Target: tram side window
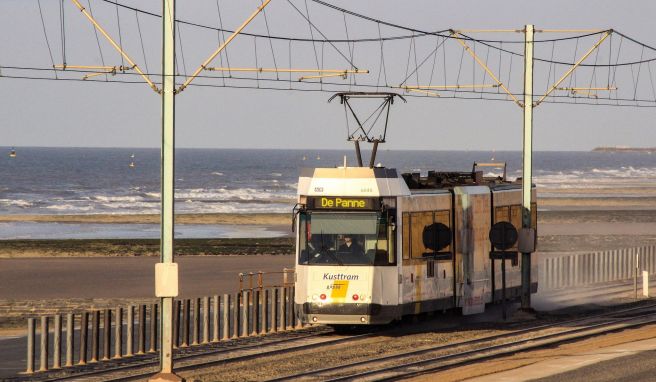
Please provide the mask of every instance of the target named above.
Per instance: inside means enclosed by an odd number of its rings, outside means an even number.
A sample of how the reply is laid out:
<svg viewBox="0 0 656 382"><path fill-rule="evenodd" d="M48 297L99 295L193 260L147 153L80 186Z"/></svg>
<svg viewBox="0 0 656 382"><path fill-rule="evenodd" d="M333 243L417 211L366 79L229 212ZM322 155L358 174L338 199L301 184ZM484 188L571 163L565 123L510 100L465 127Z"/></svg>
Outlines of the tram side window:
<svg viewBox="0 0 656 382"><path fill-rule="evenodd" d="M522 205L512 205L510 206L501 206L495 208L495 218L494 223L504 221L510 222L514 227L518 230L522 228ZM537 207L536 203L531 203L531 223L533 227L537 227ZM517 244L508 250L517 251Z"/></svg>
<svg viewBox="0 0 656 382"><path fill-rule="evenodd" d="M494 223L504 221L510 222L510 218L509 207L507 206L499 206L501 207L496 207L495 212L495 218Z"/></svg>
<svg viewBox="0 0 656 382"><path fill-rule="evenodd" d="M495 217L494 222L506 221L511 222L517 229L521 228L522 224L522 215L521 217L522 205L513 205L511 206L501 206L495 208ZM532 202L531 207L531 223L533 227L537 227L537 204Z"/></svg>
<svg viewBox="0 0 656 382"><path fill-rule="evenodd" d="M308 264L309 260L309 253L307 249L307 243L308 233L307 226L308 224L307 219L307 215L303 214L299 214L299 225L297 242L299 257L299 264Z"/></svg>
<svg viewBox="0 0 656 382"><path fill-rule="evenodd" d="M450 213L447 209L440 211L429 211L404 213L403 244L404 258L424 258L424 254L434 252L434 250L426 247L423 240L423 234L425 227L429 226L435 223L441 223L450 228ZM442 252L451 252L451 245L439 250ZM407 223L406 221L407 214Z"/></svg>

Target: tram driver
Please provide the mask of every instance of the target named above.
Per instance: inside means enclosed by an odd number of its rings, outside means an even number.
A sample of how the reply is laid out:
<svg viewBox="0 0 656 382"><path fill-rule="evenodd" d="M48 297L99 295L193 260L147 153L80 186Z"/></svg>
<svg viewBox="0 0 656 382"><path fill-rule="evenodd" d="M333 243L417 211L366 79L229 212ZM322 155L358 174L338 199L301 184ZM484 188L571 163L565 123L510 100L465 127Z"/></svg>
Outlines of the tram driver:
<svg viewBox="0 0 656 382"><path fill-rule="evenodd" d="M343 244L339 245L338 252L341 253L346 253L356 255L364 255L364 250L360 244L355 240L354 236L350 234L343 235Z"/></svg>

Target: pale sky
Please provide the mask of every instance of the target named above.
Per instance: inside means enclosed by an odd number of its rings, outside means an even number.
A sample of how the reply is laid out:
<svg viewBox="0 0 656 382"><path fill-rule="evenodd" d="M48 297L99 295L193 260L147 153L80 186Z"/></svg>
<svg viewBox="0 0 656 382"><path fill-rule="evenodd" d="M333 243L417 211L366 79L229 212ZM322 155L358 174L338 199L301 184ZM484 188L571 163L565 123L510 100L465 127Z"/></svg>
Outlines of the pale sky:
<svg viewBox="0 0 656 382"><path fill-rule="evenodd" d="M160 147L160 98L144 84L124 84L10 79L0 77L0 146ZM344 111L338 103L327 104L330 93L190 87L177 97L177 147L213 148L346 149ZM329 0L333 4L379 19L424 30L484 28L521 29L527 23L535 24L536 28L615 29L648 45L656 46L654 20L656 5L653 1L535 1L393 1L389 0L345 1ZM461 150L521 150L522 110L511 102L412 97L407 104L397 103L392 109L386 149ZM544 104L535 109L534 128L535 150L586 150L603 145L656 146L656 108L645 108ZM51 67L36 0L2 0L0 6L0 66ZM142 53L134 11L120 10L124 47L141 64L144 56L151 72L158 72L161 64L159 18L139 16L144 45ZM70 1L65 0L67 63L71 65L101 65L93 30ZM309 38L308 24L283 0L273 0L266 10L271 34ZM183 25L181 32L187 72L193 71L217 46L216 32L200 31ZM216 0L178 1L178 18L217 27ZM58 0L40 0L55 64L62 63L62 54ZM309 2L311 18L330 39L345 38L343 15ZM223 26L233 30L260 2L256 0L220 0ZM229 53L232 66L254 67L252 39L238 37ZM405 71L409 43L386 45L386 67L401 74ZM91 0L95 14L111 33L117 33L116 9L103 1ZM375 25L349 16L347 21L349 37L378 37ZM354 51L354 63L362 68L379 63L375 46ZM125 4L160 14L160 0L120 0ZM105 41L100 41L106 65L121 65L120 58ZM262 39L257 44L260 66L270 66L270 46ZM286 43L276 43L274 49L280 68L289 65ZM315 61L313 53L298 48L292 62L309 65ZM447 69L454 74L458 69L459 51L453 49ZM262 16L245 31L267 34ZM505 34L484 35L490 39L522 39L522 34ZM343 68L344 62L335 54L326 53L330 64ZM544 91L548 71L543 71L534 78ZM383 27L382 35L405 35L409 32ZM592 40L585 40L577 50L579 55L591 45ZM642 66L642 80L649 84L647 73L651 66ZM513 72L521 76L521 60L515 60ZM628 61L642 52L626 50ZM294 4L304 11L305 1L293 0ZM4 76L17 73L0 67ZM429 50L418 48L420 58ZM644 58L654 57L653 52L646 52ZM554 38L541 33L537 38ZM539 54L551 51L551 44ZM377 72L369 75L376 81Z"/></svg>

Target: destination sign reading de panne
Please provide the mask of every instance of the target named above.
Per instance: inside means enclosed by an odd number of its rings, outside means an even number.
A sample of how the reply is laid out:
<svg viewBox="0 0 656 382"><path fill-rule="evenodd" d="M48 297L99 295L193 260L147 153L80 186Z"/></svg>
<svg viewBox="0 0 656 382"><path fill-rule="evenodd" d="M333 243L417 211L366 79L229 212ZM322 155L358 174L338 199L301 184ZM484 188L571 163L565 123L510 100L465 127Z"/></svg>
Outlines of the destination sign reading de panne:
<svg viewBox="0 0 656 382"><path fill-rule="evenodd" d="M308 197L308 207L316 209L325 209L370 210L377 209L379 203L377 198L364 198L342 197Z"/></svg>

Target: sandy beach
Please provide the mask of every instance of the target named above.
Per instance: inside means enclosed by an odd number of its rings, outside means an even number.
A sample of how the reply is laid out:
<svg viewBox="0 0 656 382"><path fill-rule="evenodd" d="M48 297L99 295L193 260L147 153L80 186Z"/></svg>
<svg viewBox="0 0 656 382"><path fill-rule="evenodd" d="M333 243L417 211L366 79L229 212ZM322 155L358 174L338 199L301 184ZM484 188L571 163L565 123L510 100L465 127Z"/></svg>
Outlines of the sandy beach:
<svg viewBox="0 0 656 382"><path fill-rule="evenodd" d="M639 187L630 189L636 192L640 191L642 196L625 198L602 194L598 197L571 197L584 190L590 193L589 189L566 189L569 196L561 197L546 196L539 198L538 227L539 240L538 247L540 252L575 252L622 248L656 244L656 198L654 189L650 187ZM176 254L186 256L200 255L205 256L249 254L293 254L293 242L291 229L291 214L262 213L258 214L213 213L209 214L176 214L176 224L182 226L191 224L218 227L251 226L278 230L288 237L250 239L246 238L198 239L176 239ZM57 257L107 257L157 256L159 249L158 239L98 239L34 240L18 239L0 241L0 258ZM6 215L0 216L0 223L32 222L39 223L122 225L127 227L131 224L159 224L159 215L114 214L78 215ZM609 193L613 193L612 189L605 189Z"/></svg>

